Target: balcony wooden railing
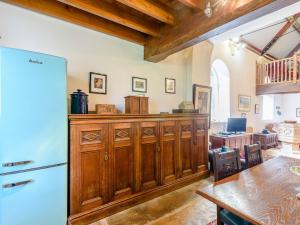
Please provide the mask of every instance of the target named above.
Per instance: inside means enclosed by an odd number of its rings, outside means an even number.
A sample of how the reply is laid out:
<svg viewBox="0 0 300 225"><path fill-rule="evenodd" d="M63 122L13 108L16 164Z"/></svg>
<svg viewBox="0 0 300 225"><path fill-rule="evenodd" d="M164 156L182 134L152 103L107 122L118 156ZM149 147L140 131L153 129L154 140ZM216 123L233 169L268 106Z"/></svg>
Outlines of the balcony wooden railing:
<svg viewBox="0 0 300 225"><path fill-rule="evenodd" d="M256 84L259 85L279 84L286 83L299 83L300 81L300 53L298 53L293 56L289 58L279 59L281 60L270 61L261 63L257 63L256 74Z"/></svg>

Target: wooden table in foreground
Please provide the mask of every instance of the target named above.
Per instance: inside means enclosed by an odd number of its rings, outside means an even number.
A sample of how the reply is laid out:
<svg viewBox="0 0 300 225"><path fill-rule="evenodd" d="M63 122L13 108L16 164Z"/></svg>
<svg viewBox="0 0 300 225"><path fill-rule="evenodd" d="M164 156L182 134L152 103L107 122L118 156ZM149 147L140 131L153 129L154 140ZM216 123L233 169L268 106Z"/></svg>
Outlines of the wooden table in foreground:
<svg viewBox="0 0 300 225"><path fill-rule="evenodd" d="M209 186L196 191L198 194L227 210L256 225L300 225L300 200L298 200L296 196L300 191L300 176L295 175L289 170L291 166L300 166L300 159L280 156L265 162L262 164L217 182Z"/></svg>

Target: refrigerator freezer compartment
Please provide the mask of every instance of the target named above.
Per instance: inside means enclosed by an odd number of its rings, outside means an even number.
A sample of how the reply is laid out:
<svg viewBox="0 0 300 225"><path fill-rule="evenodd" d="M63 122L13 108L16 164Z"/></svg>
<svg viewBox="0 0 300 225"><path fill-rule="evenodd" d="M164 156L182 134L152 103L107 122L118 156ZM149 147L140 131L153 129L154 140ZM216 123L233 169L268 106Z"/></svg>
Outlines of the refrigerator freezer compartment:
<svg viewBox="0 0 300 225"><path fill-rule="evenodd" d="M4 176L0 176L0 186L1 190L0 199L0 225L21 225L25 224L32 225L66 225L67 221L67 165L21 173L18 173Z"/></svg>

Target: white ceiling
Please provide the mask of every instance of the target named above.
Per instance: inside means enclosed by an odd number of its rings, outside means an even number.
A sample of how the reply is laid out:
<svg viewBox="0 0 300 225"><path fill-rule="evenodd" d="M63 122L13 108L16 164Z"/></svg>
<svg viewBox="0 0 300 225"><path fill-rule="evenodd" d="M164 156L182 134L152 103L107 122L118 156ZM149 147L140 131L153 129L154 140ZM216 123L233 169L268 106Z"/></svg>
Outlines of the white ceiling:
<svg viewBox="0 0 300 225"><path fill-rule="evenodd" d="M273 13L267 15L231 30L224 33L209 40L213 42L213 43L220 42L230 39L230 38L241 37L248 42L260 49L263 49L272 39L280 29L284 26L287 21L286 18L300 12L300 1L290 6L282 9ZM297 45L300 41L300 33L296 31L292 26L279 39L267 52L277 58L285 58ZM300 18L296 21L300 24Z"/></svg>

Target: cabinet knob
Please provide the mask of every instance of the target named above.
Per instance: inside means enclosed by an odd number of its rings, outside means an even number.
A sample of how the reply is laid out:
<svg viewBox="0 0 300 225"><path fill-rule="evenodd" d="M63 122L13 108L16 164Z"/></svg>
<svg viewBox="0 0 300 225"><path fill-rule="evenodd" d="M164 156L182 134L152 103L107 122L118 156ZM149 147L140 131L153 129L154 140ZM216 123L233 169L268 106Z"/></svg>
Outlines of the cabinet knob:
<svg viewBox="0 0 300 225"><path fill-rule="evenodd" d="M109 158L107 151L106 153L105 151L104 159L106 162Z"/></svg>

